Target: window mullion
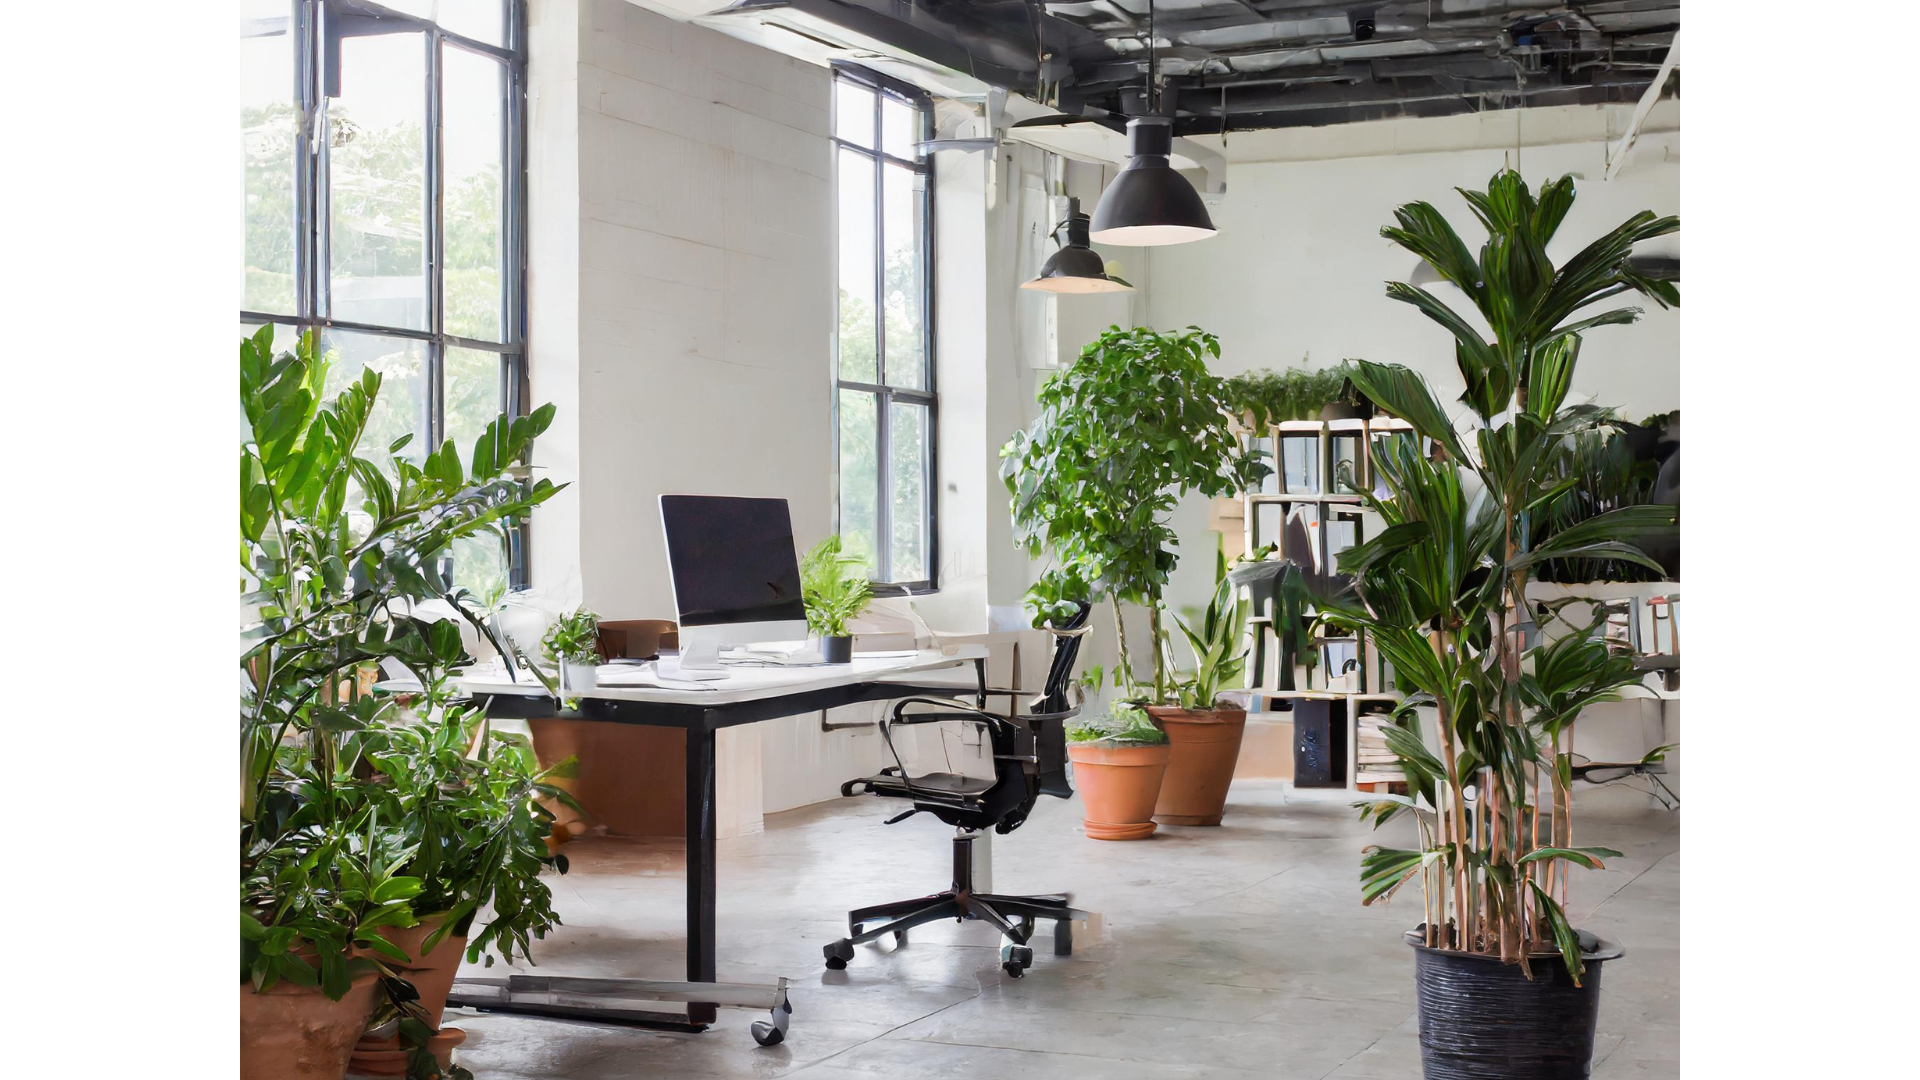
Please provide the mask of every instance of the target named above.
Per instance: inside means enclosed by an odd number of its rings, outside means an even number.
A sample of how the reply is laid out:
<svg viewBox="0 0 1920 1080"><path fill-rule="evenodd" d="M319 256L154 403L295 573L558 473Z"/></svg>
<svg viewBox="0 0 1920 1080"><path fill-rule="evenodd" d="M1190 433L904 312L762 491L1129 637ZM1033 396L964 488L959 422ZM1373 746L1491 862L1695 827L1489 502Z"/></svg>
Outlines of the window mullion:
<svg viewBox="0 0 1920 1080"><path fill-rule="evenodd" d="M425 204L423 208L425 276L429 326L431 334L427 352L427 426L429 451L437 448L445 439L444 311L443 206L443 51L438 29L428 29L424 36L426 52Z"/></svg>
<svg viewBox="0 0 1920 1080"><path fill-rule="evenodd" d="M877 460L876 475L878 487L875 508L875 566L880 581L891 581L893 577L891 562L891 543L892 529L890 495L891 484L890 453L890 395L884 390L875 393L877 431L875 444Z"/></svg>

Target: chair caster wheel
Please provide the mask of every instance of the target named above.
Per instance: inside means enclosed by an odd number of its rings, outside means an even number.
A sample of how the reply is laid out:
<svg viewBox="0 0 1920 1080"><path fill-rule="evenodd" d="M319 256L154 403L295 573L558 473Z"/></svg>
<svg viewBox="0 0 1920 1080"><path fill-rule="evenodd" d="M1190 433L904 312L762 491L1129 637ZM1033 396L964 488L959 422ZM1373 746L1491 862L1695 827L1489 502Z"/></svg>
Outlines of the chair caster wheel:
<svg viewBox="0 0 1920 1080"><path fill-rule="evenodd" d="M1033 958L1032 949L1023 945L1014 945L1010 944L1002 947L1002 968L1009 977L1022 978L1026 969L1032 964Z"/></svg>
<svg viewBox="0 0 1920 1080"><path fill-rule="evenodd" d="M1055 922L1054 947L1055 956L1068 956L1072 955L1073 941L1072 921L1068 919L1063 919Z"/></svg>
<svg viewBox="0 0 1920 1080"><path fill-rule="evenodd" d="M780 1044L784 1040L792 1010L790 1002L783 1001L780 1005L771 1011L769 1020L753 1022L750 1026L750 1032L757 1044L764 1047Z"/></svg>
<svg viewBox="0 0 1920 1080"><path fill-rule="evenodd" d="M894 942L896 947L905 946L908 942L908 931L904 930L898 930L893 933Z"/></svg>
<svg viewBox="0 0 1920 1080"><path fill-rule="evenodd" d="M825 958L825 966L831 970L844 970L849 962L854 956L854 950L850 941L846 939L841 939L823 947L823 954Z"/></svg>

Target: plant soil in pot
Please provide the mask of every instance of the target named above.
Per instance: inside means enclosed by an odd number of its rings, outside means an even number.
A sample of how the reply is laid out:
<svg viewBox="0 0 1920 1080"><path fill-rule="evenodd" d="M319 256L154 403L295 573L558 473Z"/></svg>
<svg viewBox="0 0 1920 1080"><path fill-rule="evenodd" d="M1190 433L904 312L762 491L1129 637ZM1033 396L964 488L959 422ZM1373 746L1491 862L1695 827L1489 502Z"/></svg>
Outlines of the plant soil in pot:
<svg viewBox="0 0 1920 1080"><path fill-rule="evenodd" d="M241 983L241 1080L340 1080L347 1069L349 1058L372 1013L379 984L377 975L369 973L356 978L340 1001L332 1001L318 988L303 987L283 979L264 992L256 992L250 983Z"/></svg>
<svg viewBox="0 0 1920 1080"><path fill-rule="evenodd" d="M1157 828L1152 814L1172 752L1168 745L1133 745L1098 742L1075 742L1068 745L1068 755L1074 766L1074 784L1082 802L1085 833L1089 838L1103 840L1139 840L1151 837Z"/></svg>
<svg viewBox="0 0 1920 1080"><path fill-rule="evenodd" d="M824 636L820 638L820 648L823 662L830 664L846 664L851 662L853 638L850 634L841 636Z"/></svg>
<svg viewBox="0 0 1920 1080"><path fill-rule="evenodd" d="M1425 1080L1587 1080L1592 1062L1603 962L1624 955L1619 947L1599 941L1581 951L1585 969L1577 987L1560 953L1535 953L1528 958L1532 977L1495 956L1429 948L1418 931L1408 934L1408 942L1416 951L1416 979L1421 1053Z"/></svg>
<svg viewBox="0 0 1920 1080"><path fill-rule="evenodd" d="M1172 825L1219 826L1245 730L1246 712L1240 708L1197 710L1155 705L1146 710L1169 737L1172 754L1153 814L1155 822Z"/></svg>

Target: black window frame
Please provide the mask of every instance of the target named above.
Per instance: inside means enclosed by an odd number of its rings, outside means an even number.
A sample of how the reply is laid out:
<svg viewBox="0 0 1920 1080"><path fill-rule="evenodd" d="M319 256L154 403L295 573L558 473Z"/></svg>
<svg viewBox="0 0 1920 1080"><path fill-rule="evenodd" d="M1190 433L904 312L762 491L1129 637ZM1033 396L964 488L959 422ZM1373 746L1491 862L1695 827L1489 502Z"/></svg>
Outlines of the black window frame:
<svg viewBox="0 0 1920 1080"><path fill-rule="evenodd" d="M831 361L833 384L831 419L834 441L833 494L836 529L840 528L840 400L843 392L865 393L876 397L875 579L872 587L875 595L923 595L937 591L939 559L938 499L939 417L935 334L934 242L935 186L931 156L919 151L911 160L886 153L881 135L883 102L889 99L912 108L919 122L916 143L933 138L933 99L914 85L853 64L835 61L831 69L829 126L834 190L835 335ZM843 378L840 372L838 322L839 199L837 194L843 150L869 158L874 171L875 337L876 384ZM922 351L925 368L924 390L889 385L886 370L884 171L889 164L909 169L922 177L925 191L920 229ZM926 575L916 581L891 579L892 533L890 410L895 401L925 407L927 452L922 490L926 528L924 543ZM872 147L840 138L837 124L838 96L832 87L844 79L872 92L874 100Z"/></svg>
<svg viewBox="0 0 1920 1080"><path fill-rule="evenodd" d="M525 415L527 404L527 13L525 0L503 0L502 46L442 28L435 21L364 0L287 0L288 20L282 27L278 18L242 20L242 37L292 35L296 136L294 140L295 312L239 311L242 325L276 324L299 332L340 330L420 341L424 346L423 375L428 387L427 430L414 445L435 447L445 440L445 354L449 347L493 353L500 358L499 399L503 413ZM333 318L328 250L328 139L312 137L326 128L326 104L339 90L340 43L343 38L390 33L422 33L426 55L423 241L428 316L426 329ZM445 332L444 194L442 179L443 58L451 47L500 61L507 78L502 110L502 182L504 262L501 277L501 341L474 339ZM528 528L524 522L508 531L506 556L510 591L529 587Z"/></svg>

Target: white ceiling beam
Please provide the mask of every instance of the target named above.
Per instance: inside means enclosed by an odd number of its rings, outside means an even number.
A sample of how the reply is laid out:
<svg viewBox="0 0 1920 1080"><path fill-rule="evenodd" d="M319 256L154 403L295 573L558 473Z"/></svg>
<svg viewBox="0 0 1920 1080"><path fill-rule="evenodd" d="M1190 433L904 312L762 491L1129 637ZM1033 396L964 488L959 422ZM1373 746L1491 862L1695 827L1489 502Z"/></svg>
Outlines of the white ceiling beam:
<svg viewBox="0 0 1920 1080"><path fill-rule="evenodd" d="M1671 75L1679 66L1681 44L1680 33L1676 31L1670 48L1652 83L1643 94L1636 107L1627 130L1618 143L1610 147L1608 151L1605 178L1610 181L1620 172L1639 135L1643 123L1663 93Z"/></svg>

